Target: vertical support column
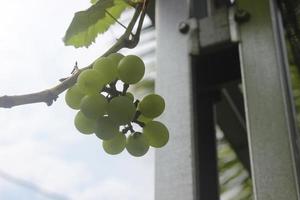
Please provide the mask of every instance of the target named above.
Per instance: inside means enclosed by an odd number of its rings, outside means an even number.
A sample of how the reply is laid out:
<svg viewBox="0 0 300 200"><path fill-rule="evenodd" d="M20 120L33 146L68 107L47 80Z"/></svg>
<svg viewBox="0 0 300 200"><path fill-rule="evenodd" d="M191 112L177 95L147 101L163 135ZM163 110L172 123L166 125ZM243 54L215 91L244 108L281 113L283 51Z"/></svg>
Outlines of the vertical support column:
<svg viewBox="0 0 300 200"><path fill-rule="evenodd" d="M282 29L276 8L275 0L246 0L238 2L239 8L248 11L251 16L250 21L240 25L241 42L240 49L242 68L242 74L248 134L254 186L254 197L258 200L295 200L299 199L299 188L293 151L295 148L292 138L295 133L295 125L290 96L289 82L287 72L287 64L285 56L284 41L283 33Z"/></svg>
<svg viewBox="0 0 300 200"><path fill-rule="evenodd" d="M219 200L216 146L214 101L216 92L215 86L211 84L213 78L207 69L210 67L197 55L191 56L191 46L196 47L199 45L198 30L189 30L189 17L196 21L208 15L207 3L211 1L205 0L186 1L180 0L164 0L157 2L156 13L157 18L156 29L158 35L157 40L157 85L158 93L165 97L167 107L163 119L169 128L170 132L170 140L167 146L156 153L155 192L155 196L156 200L172 200L176 199L193 200ZM202 79L207 74L208 78Z"/></svg>
<svg viewBox="0 0 300 200"><path fill-rule="evenodd" d="M178 29L180 23L189 18L189 6L187 0L160 0L156 2L156 21L157 43L157 78L156 83L157 93L163 96L166 102L166 109L165 113L162 117L162 121L168 126L170 133L170 139L168 144L163 148L156 152L155 161L155 200L197 200L195 189L195 174L194 155L192 147L193 139L193 109L192 101L193 97L192 90L192 79L188 47L189 34L181 34Z"/></svg>

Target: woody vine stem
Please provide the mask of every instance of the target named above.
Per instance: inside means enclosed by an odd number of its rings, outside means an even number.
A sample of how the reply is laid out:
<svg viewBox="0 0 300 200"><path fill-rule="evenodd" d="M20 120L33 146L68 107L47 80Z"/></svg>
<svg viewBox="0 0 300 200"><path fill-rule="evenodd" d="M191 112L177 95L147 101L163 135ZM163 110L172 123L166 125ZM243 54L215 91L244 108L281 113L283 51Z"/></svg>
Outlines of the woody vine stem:
<svg viewBox="0 0 300 200"><path fill-rule="evenodd" d="M7 96L7 95L0 97L0 107L5 108L11 108L15 106L45 102L49 107L57 99L60 94L72 86L76 83L77 78L81 72L87 69L92 68L94 62L81 69L74 68L71 76L67 78L62 80L61 83L49 89L34 93L22 95ZM105 57L112 53L116 52L123 48L134 48L138 44L143 23L146 14L146 10L148 5L148 0L144 0L146 1L142 4L138 4L135 8L135 12L125 32L112 47L107 50L101 57ZM138 23L136 32L133 35L132 33L134 26Z"/></svg>

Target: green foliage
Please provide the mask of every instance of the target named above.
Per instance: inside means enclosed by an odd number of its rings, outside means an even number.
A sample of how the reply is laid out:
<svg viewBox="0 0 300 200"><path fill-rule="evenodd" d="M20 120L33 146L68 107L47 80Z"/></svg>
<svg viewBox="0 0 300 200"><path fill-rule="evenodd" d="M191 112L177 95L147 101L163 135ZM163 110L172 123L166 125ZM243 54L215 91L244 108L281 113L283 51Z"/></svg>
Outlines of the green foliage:
<svg viewBox="0 0 300 200"><path fill-rule="evenodd" d="M218 155L218 159L219 179L221 196L230 196L226 199L239 200L249 200L253 199L252 196L252 184L250 176L237 157L234 151L222 133L220 134L217 141Z"/></svg>
<svg viewBox="0 0 300 200"><path fill-rule="evenodd" d="M116 22L115 19L118 19L123 11L129 6L124 0L91 0L92 6L86 10L77 12L74 17L70 25L67 30L65 35L64 40L65 45L70 45L76 47L76 48L85 46L86 47L90 46L95 40L98 34L106 32L110 26Z"/></svg>

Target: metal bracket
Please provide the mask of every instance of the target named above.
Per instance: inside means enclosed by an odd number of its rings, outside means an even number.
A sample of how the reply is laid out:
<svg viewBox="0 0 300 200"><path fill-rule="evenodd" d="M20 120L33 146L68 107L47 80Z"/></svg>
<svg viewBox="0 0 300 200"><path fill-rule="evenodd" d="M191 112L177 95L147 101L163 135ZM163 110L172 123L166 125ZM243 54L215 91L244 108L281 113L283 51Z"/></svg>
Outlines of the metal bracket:
<svg viewBox="0 0 300 200"><path fill-rule="evenodd" d="M211 16L204 18L200 20L200 30L199 35L200 41L200 47L202 50L214 48L217 46L222 46L237 42L239 41L237 24L234 18L235 12L235 8L233 7L223 7L223 8L216 10L216 12Z"/></svg>
<svg viewBox="0 0 300 200"><path fill-rule="evenodd" d="M236 11L235 7L225 7L220 9L219 9L211 16L206 17L199 20L199 19L195 18L191 18L179 24L179 31L183 34L188 34L189 38L189 51L191 55L200 55L201 52L204 51L216 48L217 47L227 46L231 44L239 42L239 38L238 27L237 23L235 19Z"/></svg>

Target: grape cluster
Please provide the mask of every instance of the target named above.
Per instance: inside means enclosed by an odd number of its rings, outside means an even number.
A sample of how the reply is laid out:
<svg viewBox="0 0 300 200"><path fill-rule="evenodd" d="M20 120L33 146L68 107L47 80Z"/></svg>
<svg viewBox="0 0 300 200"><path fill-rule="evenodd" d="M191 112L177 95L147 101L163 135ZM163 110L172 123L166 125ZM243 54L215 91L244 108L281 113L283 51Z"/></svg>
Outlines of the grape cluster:
<svg viewBox="0 0 300 200"><path fill-rule="evenodd" d="M150 94L146 96L140 101L134 98L133 94L126 91L130 85L138 83L143 77L145 72L145 67L144 63L138 56L132 55L124 56L119 53L114 53L96 60L91 69L84 70L78 77L75 85L68 89L65 96L65 100L68 106L74 109L79 110L75 117L74 124L78 131L84 134L95 134L99 139L103 140L102 145L105 152L113 155L121 153L126 148L131 155L139 157L146 154L150 146L157 148L163 147L169 141L169 133L167 127L162 123L153 119L161 115L165 108L165 103L163 98L156 94ZM142 128L142 132L134 131L138 126ZM117 89L117 85L122 85L121 89Z"/></svg>

